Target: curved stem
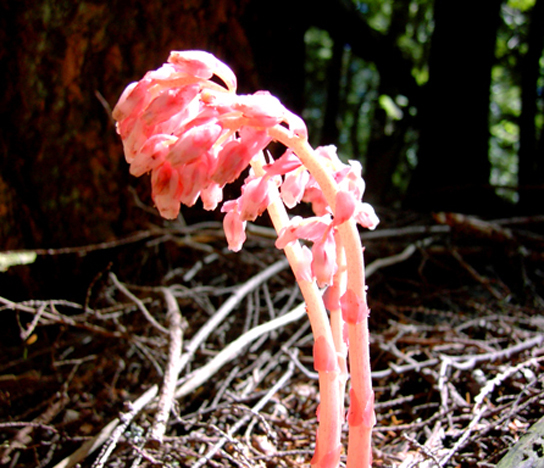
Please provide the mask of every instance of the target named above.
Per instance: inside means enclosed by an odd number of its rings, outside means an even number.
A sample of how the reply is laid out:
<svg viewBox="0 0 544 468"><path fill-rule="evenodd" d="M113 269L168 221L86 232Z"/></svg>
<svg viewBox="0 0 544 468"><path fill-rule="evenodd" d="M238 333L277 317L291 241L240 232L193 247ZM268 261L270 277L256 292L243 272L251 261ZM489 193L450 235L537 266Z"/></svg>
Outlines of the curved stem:
<svg viewBox="0 0 544 468"><path fill-rule="evenodd" d="M350 349L349 356L351 380L351 389L350 416L348 420L350 429L349 438L347 468L366 468L371 466L371 433L374 422L373 396L370 367L368 321L364 320L356 325L349 325L349 333ZM269 130L269 134L278 141L291 148L310 172L320 187L334 214L338 186L330 173L315 156L313 149L306 140L293 135L289 130L278 125ZM363 300L366 306L366 287L364 273L363 249L356 225L353 220L349 220L337 227L345 252L347 264L347 288L351 290Z"/></svg>
<svg viewBox="0 0 544 468"><path fill-rule="evenodd" d="M343 409L342 398L340 394L339 371L331 371L327 372L319 372L319 387L320 393L319 422L315 453L311 464L315 466L332 466L327 464L328 460L332 456L339 459L341 448L341 427L343 419ZM322 336L331 349L335 349L333 335L321 294L315 281L308 281L296 278L300 289L306 304L306 308L315 341ZM274 227L278 234L289 221L289 217L276 188L271 195L273 200L267 209ZM299 260L302 256L302 248L298 241L285 247L284 252L296 277L297 275ZM257 176L262 176L266 173L262 168L265 162L264 157L262 153L251 160L251 165Z"/></svg>

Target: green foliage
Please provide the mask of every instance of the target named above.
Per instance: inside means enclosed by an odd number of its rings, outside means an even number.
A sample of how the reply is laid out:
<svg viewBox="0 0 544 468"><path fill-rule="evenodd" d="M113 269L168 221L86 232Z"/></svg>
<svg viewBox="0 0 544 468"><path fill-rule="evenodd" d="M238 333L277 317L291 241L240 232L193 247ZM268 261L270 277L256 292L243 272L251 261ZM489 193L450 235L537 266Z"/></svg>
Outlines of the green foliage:
<svg viewBox="0 0 544 468"><path fill-rule="evenodd" d="M379 78L374 66L362 60L351 52L350 46L346 46L343 55L340 88L340 113L338 117L340 130L340 136L337 145L342 156L347 159L357 159L366 146L370 137L371 122L378 98L377 89ZM307 58L305 68L307 77L306 84L305 109L303 116L308 125L312 144L316 145L320 144L322 126L327 98L328 72L329 63L333 53L333 41L327 32L312 26L307 32L305 38Z"/></svg>
<svg viewBox="0 0 544 468"><path fill-rule="evenodd" d="M380 106L386 113L389 118L395 120L401 120L403 117L403 112L400 108L390 96L386 95L380 95L378 101Z"/></svg>
<svg viewBox="0 0 544 468"><path fill-rule="evenodd" d="M373 63L365 61L353 53L349 45L346 44L343 55L339 96L340 113L338 120L340 134L338 142L339 152L345 159L358 159L365 163L365 156L370 142L384 135L392 135L396 122L403 125L402 119L410 118L415 112L415 108L408 108L406 97L389 95L380 89L380 77ZM384 36L393 35L395 44L413 63L412 74L421 86L428 80L428 68L427 61L433 25L432 14L432 0L419 0L406 3L390 0L371 0L364 2L354 0L356 7L376 32ZM313 27L305 34L306 52L306 104L303 116L308 124L312 143L319 144L327 99L328 69L333 52L333 40L326 31ZM414 135L412 134L399 163L399 168L391 176L394 185L402 191L406 185L408 168L413 168L416 152ZM376 112L385 111L385 121L376 119ZM408 154L411 154L411 162L406 159Z"/></svg>
<svg viewBox="0 0 544 468"><path fill-rule="evenodd" d="M343 52L339 99L340 114L337 118L340 130L339 151L345 158L362 160L363 164L370 143L388 137L400 139L395 146L399 153L397 167L391 175L392 183L402 195L411 171L417 163L417 125L412 122L418 111L404 96L396 96L384 89L375 65L355 55L347 44ZM490 183L497 187L497 193L512 201L516 201L516 188L518 181L519 119L521 111L521 98L520 61L527 51L527 39L529 16L536 0L506 0L502 6L502 21L496 39L496 63L492 70L490 94L491 98L489 159L492 167ZM352 1L368 24L377 34L389 39L412 64L412 75L422 88L429 79L428 60L434 26L433 14L434 0L414 0L407 2L395 0ZM334 42L327 32L311 27L305 36L307 60L306 108L304 116L309 125L313 144L319 144L327 100L328 68L332 59ZM536 119L537 134L544 134L544 99L538 101L539 114ZM544 90L544 56L540 63L542 72L538 86ZM461 129L452 129L453 134Z"/></svg>
<svg viewBox="0 0 544 468"><path fill-rule="evenodd" d="M492 169L490 183L497 187L497 193L511 201L517 201L517 194L515 188L518 183L519 119L521 112L521 89L520 60L527 51L527 29L528 21L527 12L534 6L535 0L508 0L502 8L502 23L496 39L496 54L497 64L493 67L491 79L490 136L490 149L489 156ZM542 118L542 113L537 120L537 126Z"/></svg>
<svg viewBox="0 0 544 468"><path fill-rule="evenodd" d="M319 133L326 100L326 87L327 67L328 63L332 56L332 50L333 42L328 33L320 29L312 27L306 32L305 36L306 52L305 71L308 78L306 81L306 94L305 99L306 103L303 117L308 124L310 137L313 139L312 143L316 144L316 138Z"/></svg>
<svg viewBox="0 0 544 468"><path fill-rule="evenodd" d="M508 0L507 3L508 7L519 10L519 11L524 12L530 9L534 6L536 0Z"/></svg>
<svg viewBox="0 0 544 468"><path fill-rule="evenodd" d="M377 31L384 33L387 33L390 25L394 2L391 0L369 0L365 2L361 2L357 1L355 2L358 6L360 10L366 13L368 17L368 22L371 27Z"/></svg>

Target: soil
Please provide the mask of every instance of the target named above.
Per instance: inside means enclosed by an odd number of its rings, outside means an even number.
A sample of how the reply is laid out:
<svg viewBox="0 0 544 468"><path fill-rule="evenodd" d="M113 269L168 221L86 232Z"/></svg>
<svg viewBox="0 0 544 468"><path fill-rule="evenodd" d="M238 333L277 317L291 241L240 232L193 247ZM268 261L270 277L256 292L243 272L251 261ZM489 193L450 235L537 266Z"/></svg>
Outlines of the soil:
<svg viewBox="0 0 544 468"><path fill-rule="evenodd" d="M304 315L292 315L291 321L259 335L251 332L289 313L302 301L295 282L267 229L254 229L241 253L227 251L219 223L211 222L188 226L172 223L106 244L39 251L33 264L12 266L5 274L1 290L2 328L0 335L0 464L10 467L308 467L315 441L318 389L312 365L312 337ZM432 216L380 212L382 223L375 232L362 232L368 269L372 363L377 420L373 435L373 467L493 467L543 414L544 316L544 218L534 217L486 221L467 216L444 214ZM206 335L201 331L219 313L224 314Z"/></svg>

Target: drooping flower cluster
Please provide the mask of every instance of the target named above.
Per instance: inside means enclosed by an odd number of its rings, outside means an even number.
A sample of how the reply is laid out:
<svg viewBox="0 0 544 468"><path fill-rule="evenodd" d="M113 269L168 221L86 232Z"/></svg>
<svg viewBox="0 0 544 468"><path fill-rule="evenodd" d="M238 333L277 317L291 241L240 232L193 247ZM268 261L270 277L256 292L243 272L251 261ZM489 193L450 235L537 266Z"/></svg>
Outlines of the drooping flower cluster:
<svg viewBox="0 0 544 468"><path fill-rule="evenodd" d="M171 219L177 218L181 203L191 207L200 196L205 209L214 210L222 200L224 186L238 178L256 155L260 155L272 140L269 129L282 124L295 138L307 139L307 132L303 121L284 107L274 96L262 91L249 95L236 95L236 77L230 68L210 54L202 51L171 52L166 64L154 71L150 71L140 81L127 86L113 112L131 174L139 176L151 171L152 198L162 216ZM304 247L305 267L298 272L303 279L316 278L320 285L330 284L335 268L334 228L351 217L364 226L373 229L379 222L372 208L361 201L364 189L360 163L352 161L347 165L341 162L333 145L316 149L316 154L329 168L340 188L333 213L319 186L291 147L281 157L265 166L266 173L260 177L252 173L246 178L239 198L227 201L222 205L225 231L230 250L240 250L245 239L246 222L255 220L273 200L272 193L279 187L282 201L290 209L302 201L311 203L316 216L308 219L296 217L281 231L276 246L282 248L299 238L313 242L312 251Z"/></svg>

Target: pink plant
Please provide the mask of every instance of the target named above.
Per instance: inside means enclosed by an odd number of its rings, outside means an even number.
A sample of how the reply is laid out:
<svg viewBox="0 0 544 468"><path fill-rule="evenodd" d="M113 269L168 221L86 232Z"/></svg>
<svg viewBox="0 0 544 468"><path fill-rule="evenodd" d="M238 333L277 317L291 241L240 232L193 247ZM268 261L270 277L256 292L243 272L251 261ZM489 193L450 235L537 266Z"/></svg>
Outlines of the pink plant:
<svg viewBox="0 0 544 468"><path fill-rule="evenodd" d="M323 468L337 467L341 456L341 427L344 421L344 389L348 378L346 359L349 344L350 380L349 436L347 468L371 467L371 431L374 424L374 398L371 384L367 320L369 312L366 300L363 252L356 224L371 229L376 227L378 220L372 207L361 201L365 187L359 162L342 163L334 146L310 148L304 122L285 108L275 96L261 91L251 95L236 95L236 76L227 66L212 55L201 51L171 52L167 63L157 70L149 72L138 82L130 84L122 94L113 112L132 175L139 176L151 171L152 197L161 215L172 220L178 216L181 203L191 207L200 196L205 209L213 210L222 202L224 186L238 179L247 166L251 166L250 175L245 179L240 198L223 202L224 228L229 248L234 251L240 250L246 238L245 226L267 210L278 235L276 246L285 252L305 300L314 337L314 366L319 375L320 388L319 423L312 466ZM302 201L311 203L316 216L304 219L296 216L289 220L286 208L292 208ZM271 141L281 142L288 150L276 160L267 162L263 152ZM300 239L311 242L311 249L298 243ZM324 296L319 290L327 286Z"/></svg>

